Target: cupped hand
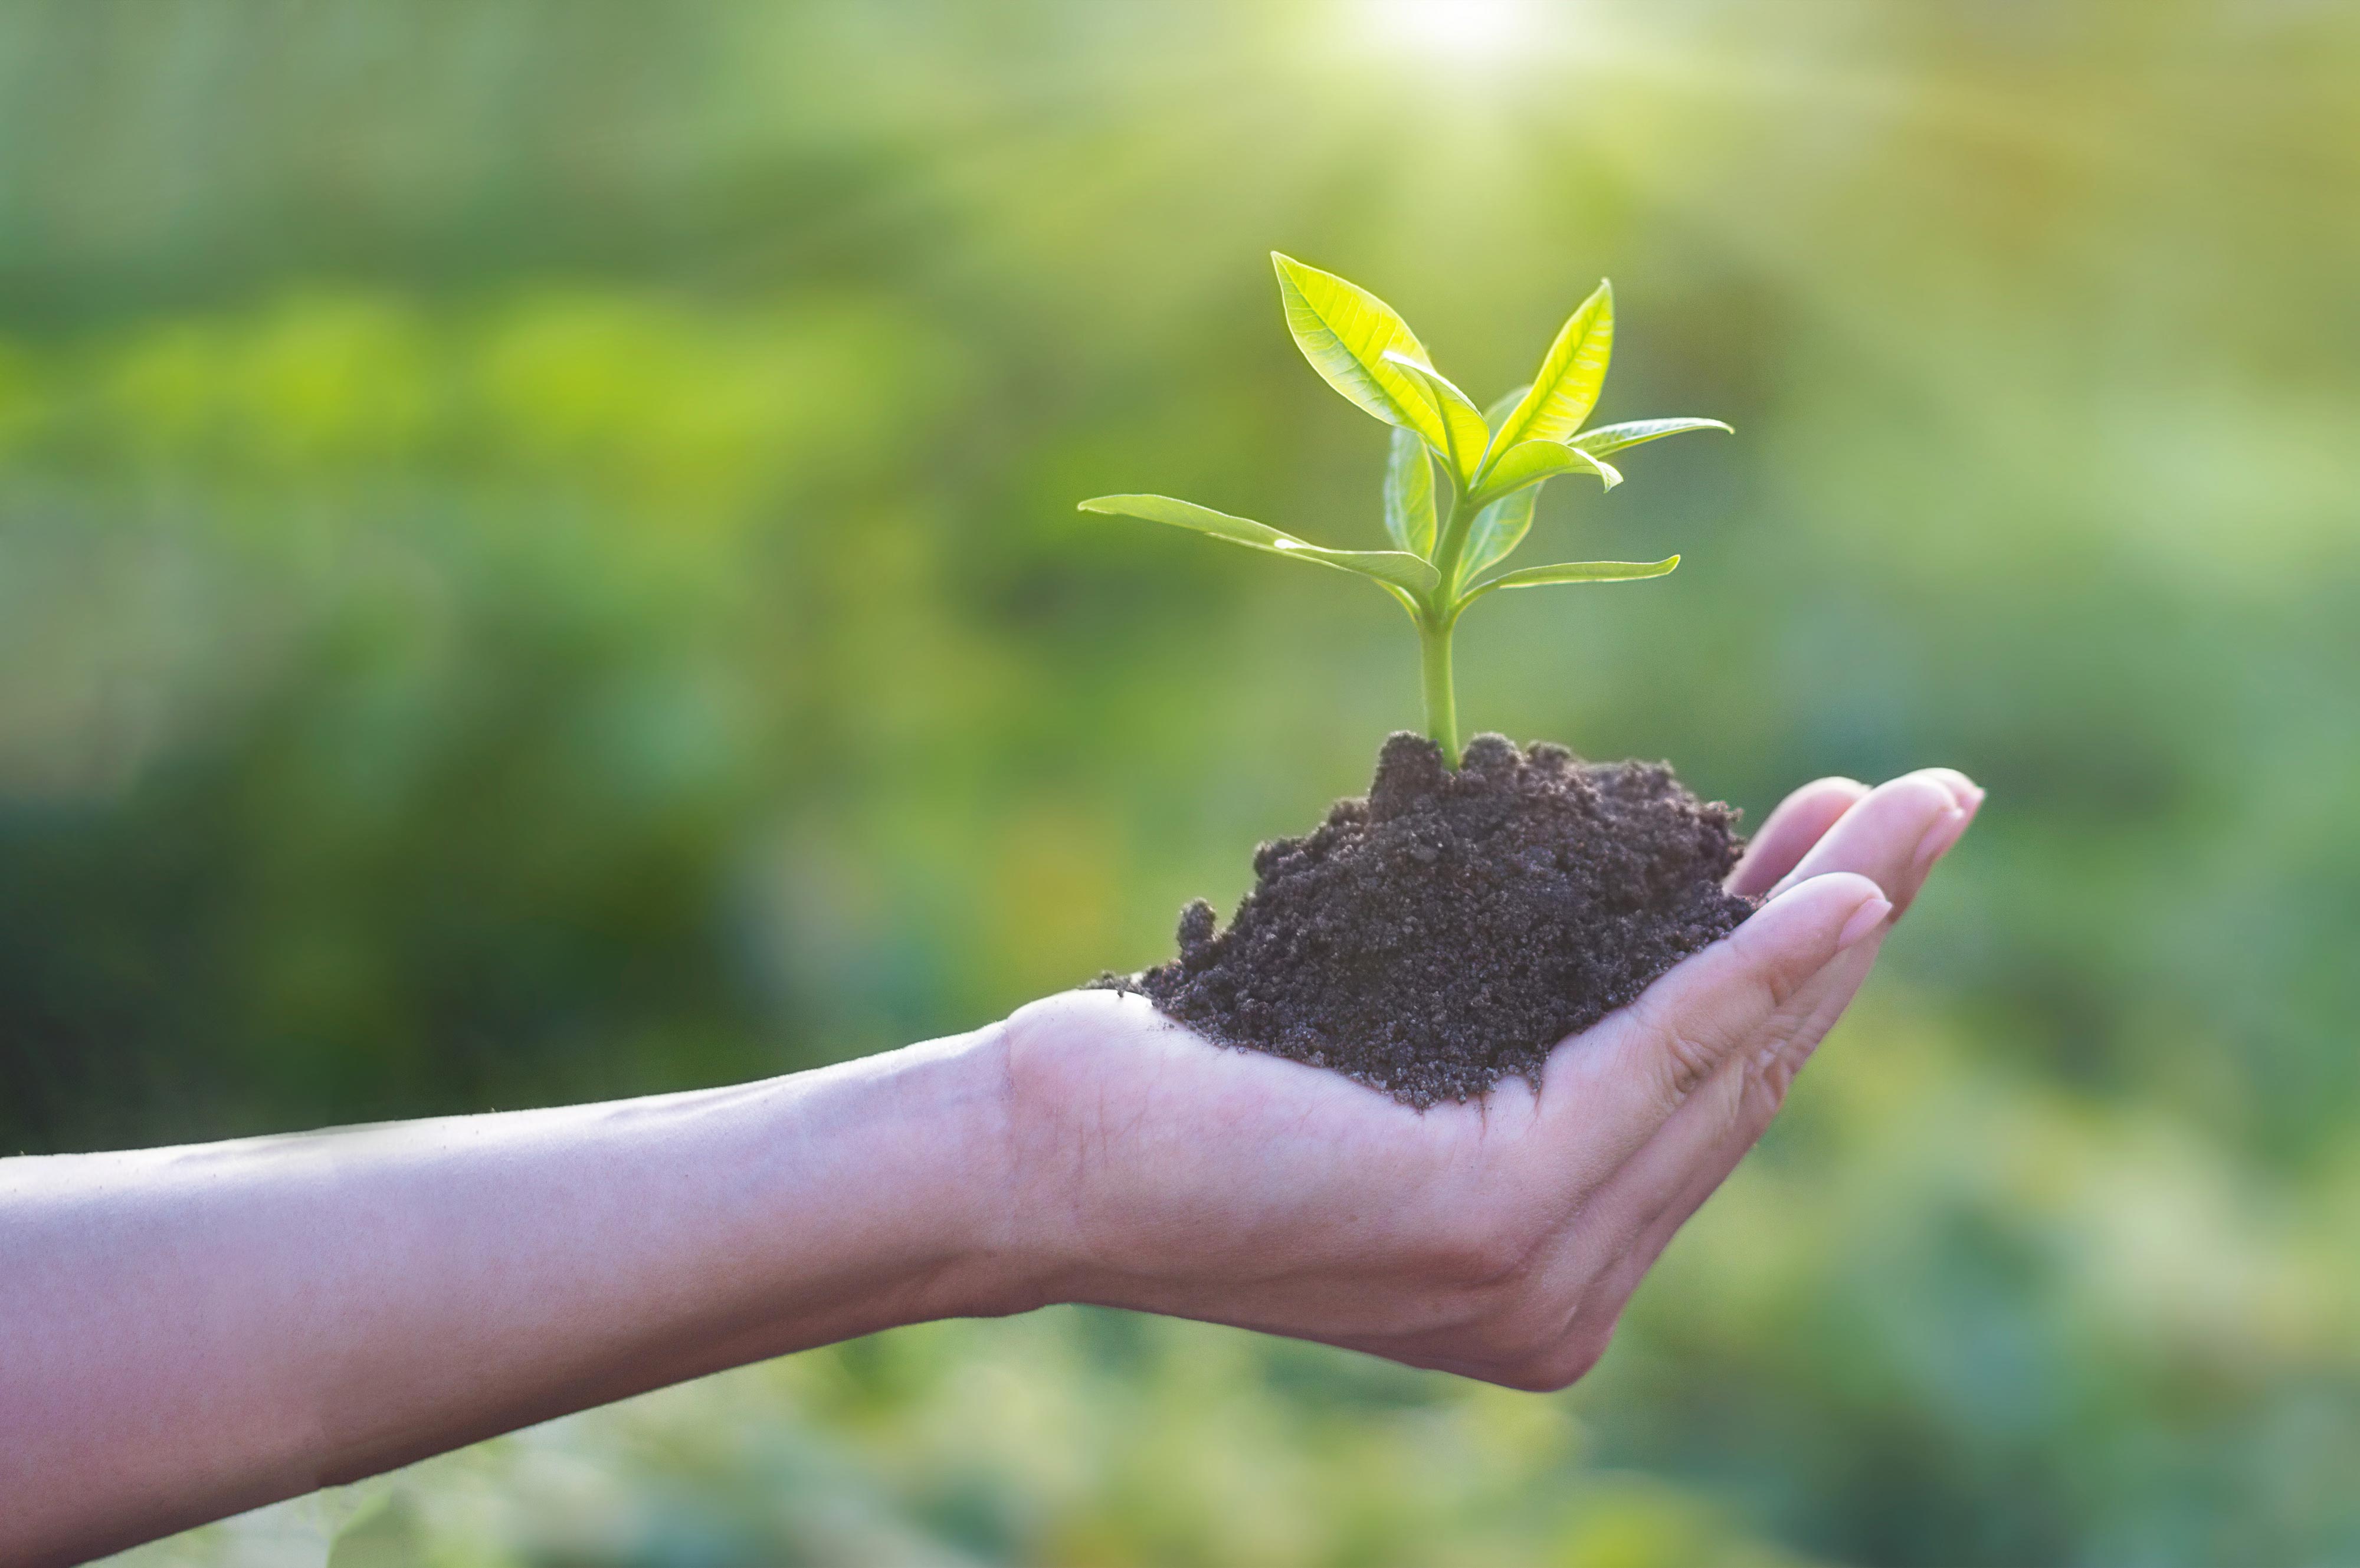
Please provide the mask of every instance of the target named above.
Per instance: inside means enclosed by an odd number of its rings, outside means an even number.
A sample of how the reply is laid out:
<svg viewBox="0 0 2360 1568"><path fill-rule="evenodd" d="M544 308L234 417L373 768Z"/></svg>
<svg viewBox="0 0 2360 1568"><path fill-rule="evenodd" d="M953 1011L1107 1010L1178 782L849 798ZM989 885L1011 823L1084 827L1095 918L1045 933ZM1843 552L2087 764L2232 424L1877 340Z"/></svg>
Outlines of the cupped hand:
<svg viewBox="0 0 2360 1568"><path fill-rule="evenodd" d="M1131 995L1071 992L1021 1009L1004 1028L1015 1178L1010 1220L1039 1298L1138 1308L1312 1339L1531 1390L1564 1388L1595 1364L1633 1290L1673 1235L1760 1138L1800 1069L1865 978L1884 936L1976 812L1983 792L1958 772L1930 768L1870 789L1827 779L1797 789L1767 819L1729 881L1732 889L1769 900L1736 931L1662 976L1637 1002L1552 1050L1539 1086L1510 1079L1481 1101L1416 1111L1336 1073L1258 1052L1217 1048Z"/></svg>

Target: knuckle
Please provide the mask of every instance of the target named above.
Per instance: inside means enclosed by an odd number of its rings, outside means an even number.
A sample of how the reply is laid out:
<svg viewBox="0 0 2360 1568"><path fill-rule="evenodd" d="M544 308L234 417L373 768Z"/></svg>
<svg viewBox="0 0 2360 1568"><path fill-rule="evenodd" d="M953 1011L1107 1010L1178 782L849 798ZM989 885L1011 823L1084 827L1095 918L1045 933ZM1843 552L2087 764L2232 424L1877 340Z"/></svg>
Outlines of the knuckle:
<svg viewBox="0 0 2360 1568"><path fill-rule="evenodd" d="M1652 1044L1649 1049L1666 1109L1676 1109L1715 1076L1752 1037L1761 1019L1775 1012L1772 985L1758 973L1752 976L1748 1005L1732 1010L1724 997L1718 1006L1644 1007L1637 1020Z"/></svg>
<svg viewBox="0 0 2360 1568"><path fill-rule="evenodd" d="M1761 1014L1774 1014L1786 1007L1797 993L1818 971L1817 964L1808 959L1797 960L1790 959L1769 967L1760 979L1761 1000L1755 1011Z"/></svg>
<svg viewBox="0 0 2360 1568"><path fill-rule="evenodd" d="M1724 1054L1720 1046L1693 1029L1676 1022L1665 1031L1664 1045L1670 1093L1676 1102L1686 1100L1711 1076Z"/></svg>
<svg viewBox="0 0 2360 1568"><path fill-rule="evenodd" d="M1749 969L1745 1012L1755 1019L1770 1017L1782 1010L1821 967L1821 957L1815 949L1770 950L1754 955Z"/></svg>
<svg viewBox="0 0 2360 1568"><path fill-rule="evenodd" d="M1793 1084L1817 1047L1818 1036L1803 1020L1795 1020L1773 1030L1755 1053L1757 1090L1766 1097L1772 1113L1781 1107Z"/></svg>

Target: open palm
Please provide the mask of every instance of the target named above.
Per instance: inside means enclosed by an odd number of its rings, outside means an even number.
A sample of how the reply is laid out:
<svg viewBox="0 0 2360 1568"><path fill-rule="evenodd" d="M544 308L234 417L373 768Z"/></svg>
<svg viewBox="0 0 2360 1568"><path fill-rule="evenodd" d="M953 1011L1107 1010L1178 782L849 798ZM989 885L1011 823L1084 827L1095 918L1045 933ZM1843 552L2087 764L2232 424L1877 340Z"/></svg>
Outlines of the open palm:
<svg viewBox="0 0 2360 1568"><path fill-rule="evenodd" d="M1888 929L1972 817L1983 793L1958 772L1930 768L1870 789L1825 779L1790 795L1754 838L1730 887L1770 900L1732 935L1676 966L1633 1005L1554 1048L1538 1086L1511 1079L1481 1101L1415 1111L1338 1074L1258 1052L1220 1049L1157 1013L1141 997L1104 991L1067 993L1022 1009L1006 1026L1019 1185L1012 1221L1043 1267L1043 1297L1158 1311L1334 1344L1519 1388L1560 1388L1593 1366L1645 1269L1770 1124L1796 1074L1857 992Z"/></svg>

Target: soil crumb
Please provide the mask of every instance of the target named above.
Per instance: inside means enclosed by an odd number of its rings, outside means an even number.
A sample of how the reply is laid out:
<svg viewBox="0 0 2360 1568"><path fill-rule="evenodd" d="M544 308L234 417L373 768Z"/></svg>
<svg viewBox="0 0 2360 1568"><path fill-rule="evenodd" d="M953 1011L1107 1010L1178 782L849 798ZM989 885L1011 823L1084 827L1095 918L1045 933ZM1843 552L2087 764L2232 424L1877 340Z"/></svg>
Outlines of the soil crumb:
<svg viewBox="0 0 2360 1568"><path fill-rule="evenodd" d="M1206 900L1192 901L1179 917L1177 959L1131 976L1103 975L1092 985L1145 994L1165 1014L1218 1042L1331 1068L1415 1107L1479 1097L1510 1075L1537 1081L1548 1049L1631 1001L1670 966L1733 930L1756 905L1721 887L1741 848L1730 807L1699 801L1663 764L1584 764L1564 747L1543 743L1522 751L1500 735L1477 736L1453 773L1432 741L1404 731L1384 743L1368 799L1340 800L1311 834L1265 843L1255 855L1256 883L1224 930Z"/></svg>

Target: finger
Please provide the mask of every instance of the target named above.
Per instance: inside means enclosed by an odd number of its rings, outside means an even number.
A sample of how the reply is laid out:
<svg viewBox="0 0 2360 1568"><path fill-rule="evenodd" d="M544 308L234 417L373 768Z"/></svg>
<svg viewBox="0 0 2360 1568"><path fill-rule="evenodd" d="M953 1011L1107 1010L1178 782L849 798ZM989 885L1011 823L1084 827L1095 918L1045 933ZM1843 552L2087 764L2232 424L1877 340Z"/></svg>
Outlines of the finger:
<svg viewBox="0 0 2360 1568"><path fill-rule="evenodd" d="M1731 1140L1709 1160L1684 1172L1684 1183L1670 1202L1662 1202L1658 1187L1653 1213L1625 1194L1641 1191L1644 1182L1662 1182L1662 1172L1626 1168L1600 1199L1601 1231L1592 1233L1592 1246L1601 1241L1611 1260L1595 1277L1594 1293L1601 1301L1626 1302L1679 1230L1728 1178L1752 1145Z"/></svg>
<svg viewBox="0 0 2360 1568"><path fill-rule="evenodd" d="M1615 1214L1633 1243L1625 1266L1632 1284L1767 1130L1794 1081L1863 983L1892 922L1889 917L1811 976L1787 1007L1727 1060L1711 1081L1692 1095L1601 1193L1602 1212ZM1874 793L1879 797L1827 847L1829 860L1849 855L1855 868L1881 877L1893 877L1903 890L1913 894L1932 865L1971 822L1983 792L1952 769L1927 769ZM1927 807L1935 811L1903 874L1896 875L1898 845L1907 843ZM1939 785L1953 804L1941 809L1924 796L1923 784ZM1914 822L1907 808L1914 800L1922 811Z"/></svg>
<svg viewBox="0 0 2360 1568"><path fill-rule="evenodd" d="M1761 897L1798 864L1804 855L1857 801L1869 793L1867 786L1852 779L1836 777L1821 779L1798 788L1775 807L1749 842L1739 864L1724 884L1730 892L1751 897Z"/></svg>
<svg viewBox="0 0 2360 1568"><path fill-rule="evenodd" d="M1897 913L1908 908L1933 863L1955 843L1972 818L1973 805L1961 805L1943 770L1923 770L1881 784L1847 811L1773 889L1772 898L1808 879L1841 871L1866 876L1879 886Z"/></svg>
<svg viewBox="0 0 2360 1568"><path fill-rule="evenodd" d="M1585 1034L1558 1045L1545 1066L1540 1119L1564 1127L1567 1145L1582 1150L1584 1174L1601 1177L1637 1150L1725 1061L1787 1007L1814 975L1882 926L1891 908L1874 883L1859 875L1837 874L1812 879L1771 900L1731 934L1676 965L1630 1007Z"/></svg>
<svg viewBox="0 0 2360 1568"><path fill-rule="evenodd" d="M1767 1131L1798 1073L1853 998L1873 964L1884 933L1880 931L1853 944L1807 982L1791 1005L1728 1061L1710 1083L1690 1096L1601 1195L1601 1211L1623 1207L1644 1269Z"/></svg>
<svg viewBox="0 0 2360 1568"><path fill-rule="evenodd" d="M1743 1041L1718 1052L1719 1065L1598 1188L1595 1211L1621 1258L1602 1282L1602 1299L1618 1301L1634 1287L1680 1227L1710 1196L1768 1128L1796 1076L1847 1007L1869 971L1892 918L1890 914L1852 932L1854 940L1813 973ZM1750 926L1813 887L1812 867L1823 877L1868 875L1882 887L1913 896L1929 867L1965 829L1983 792L1952 769L1928 769L1885 785L1854 806L1810 851ZM1695 1026L1673 1023L1676 1037Z"/></svg>
<svg viewBox="0 0 2360 1568"><path fill-rule="evenodd" d="M1600 1282L1599 1299L1619 1302L1633 1291L1677 1232L1713 1194L1767 1130L1799 1070L1854 996L1882 942L1881 931L1852 944L1807 983L1788 1009L1699 1092L1688 1098L1655 1136L1600 1186L1592 1200L1588 1257L1613 1257Z"/></svg>
<svg viewBox="0 0 2360 1568"><path fill-rule="evenodd" d="M1918 770L1919 775L1939 782L1951 791L1958 804L1971 811L1981 804L1986 792L1966 774L1955 768L1938 767Z"/></svg>

